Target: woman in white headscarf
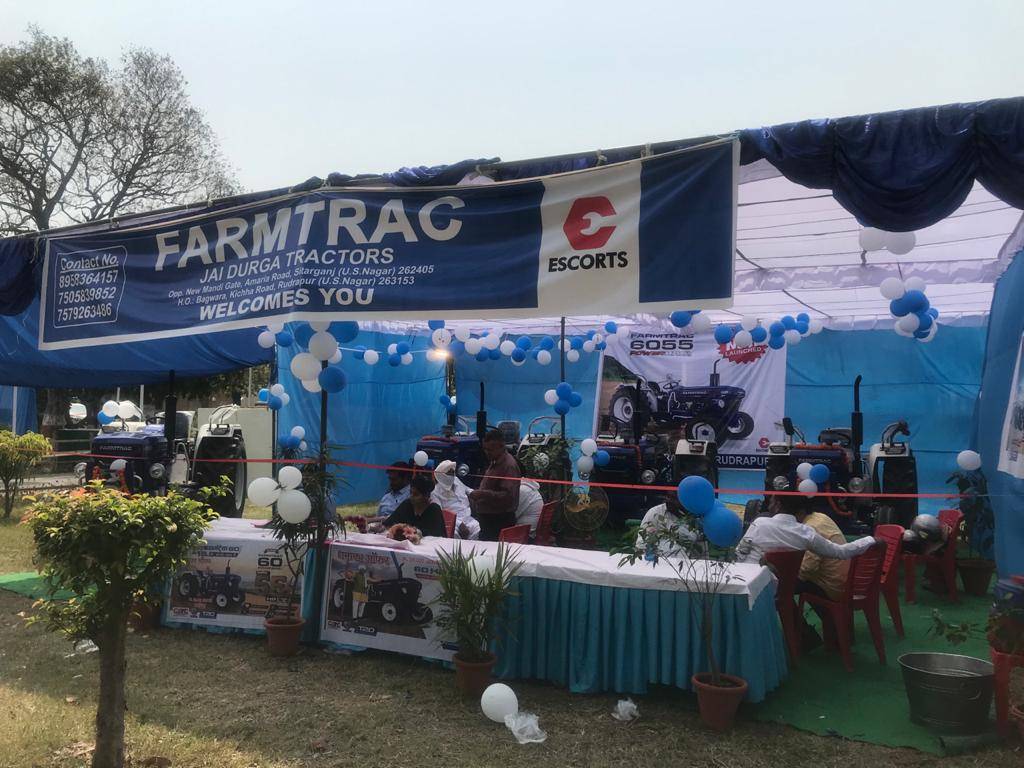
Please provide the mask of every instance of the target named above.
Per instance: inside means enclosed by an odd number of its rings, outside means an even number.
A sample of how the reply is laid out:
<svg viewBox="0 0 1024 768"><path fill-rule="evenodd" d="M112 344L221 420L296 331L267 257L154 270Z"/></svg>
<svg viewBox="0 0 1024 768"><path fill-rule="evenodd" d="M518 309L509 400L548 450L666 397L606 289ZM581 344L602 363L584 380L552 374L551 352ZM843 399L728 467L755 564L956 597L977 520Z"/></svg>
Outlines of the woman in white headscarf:
<svg viewBox="0 0 1024 768"><path fill-rule="evenodd" d="M469 490L455 474L456 466L453 461L443 461L435 468L434 475L436 483L431 495L431 501L437 504L444 510L456 514L455 537L461 539L478 539L480 532L480 523L472 516L468 496Z"/></svg>

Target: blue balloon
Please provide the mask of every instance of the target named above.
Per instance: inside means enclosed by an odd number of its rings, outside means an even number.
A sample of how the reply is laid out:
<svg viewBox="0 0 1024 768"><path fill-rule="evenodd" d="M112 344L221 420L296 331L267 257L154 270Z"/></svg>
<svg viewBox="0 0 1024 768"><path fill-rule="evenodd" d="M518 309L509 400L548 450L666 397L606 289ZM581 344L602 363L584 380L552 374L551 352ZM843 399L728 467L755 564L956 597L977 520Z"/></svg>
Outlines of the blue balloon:
<svg viewBox="0 0 1024 768"><path fill-rule="evenodd" d="M927 312L919 312L915 315L918 317L919 321L918 331L928 331L931 327L934 321L933 317Z"/></svg>
<svg viewBox="0 0 1024 768"><path fill-rule="evenodd" d="M391 367L397 367L401 365L401 355L395 353L388 356L388 362Z"/></svg>
<svg viewBox="0 0 1024 768"><path fill-rule="evenodd" d="M477 354L475 359L479 362L485 362L491 360L490 354L490 350L483 348Z"/></svg>
<svg viewBox="0 0 1024 768"><path fill-rule="evenodd" d="M915 338L921 339L925 338L929 335L930 331L917 330L913 334Z"/></svg>
<svg viewBox="0 0 1024 768"><path fill-rule="evenodd" d="M363 360L367 349L365 345L357 345L354 351L354 355L355 359L359 360Z"/></svg>
<svg viewBox="0 0 1024 768"><path fill-rule="evenodd" d="M360 331L359 324L354 321L343 321L332 323L329 329L332 334L340 344L348 343L354 340Z"/></svg>
<svg viewBox="0 0 1024 768"><path fill-rule="evenodd" d="M261 388L258 393L258 402L266 403L270 395L269 388Z"/></svg>
<svg viewBox="0 0 1024 768"><path fill-rule="evenodd" d="M807 334L809 330L809 323L805 321L797 321L795 328L801 335Z"/></svg>
<svg viewBox="0 0 1024 768"><path fill-rule="evenodd" d="M396 352L400 355L404 355L410 352L410 347L409 343L403 341L396 344Z"/></svg>
<svg viewBox="0 0 1024 768"><path fill-rule="evenodd" d="M786 315L781 318L781 322L786 330L790 330L795 329L796 325L796 320L792 316Z"/></svg>
<svg viewBox="0 0 1024 768"><path fill-rule="evenodd" d="M714 335L714 340L720 344L728 344L733 338L734 332L731 326L722 324L715 328Z"/></svg>
<svg viewBox="0 0 1024 768"><path fill-rule="evenodd" d="M570 403L566 400L560 399L555 402L554 408L555 412L559 415L565 415L570 412L571 407Z"/></svg>
<svg viewBox="0 0 1024 768"><path fill-rule="evenodd" d="M454 403L449 402L446 407L446 411L450 414L457 414L457 407Z"/></svg>
<svg viewBox="0 0 1024 768"><path fill-rule="evenodd" d="M573 336L570 341L570 348L576 350L582 350L584 339L578 336Z"/></svg>
<svg viewBox="0 0 1024 768"><path fill-rule="evenodd" d="M910 290L905 293L902 299L908 311L912 313L925 312L931 306L926 296L922 291L916 290Z"/></svg>
<svg viewBox="0 0 1024 768"><path fill-rule="evenodd" d="M594 330L588 330L585 335L586 339L591 340L593 339L597 332Z"/></svg>
<svg viewBox="0 0 1024 768"><path fill-rule="evenodd" d="M673 326L679 328L684 328L689 325L692 319L692 315L690 312L682 310L672 311L669 319Z"/></svg>
<svg viewBox="0 0 1024 768"><path fill-rule="evenodd" d="M568 401L573 408L578 407L582 404L583 400L582 395L578 392L573 391L570 395Z"/></svg>
<svg viewBox="0 0 1024 768"><path fill-rule="evenodd" d="M804 312L797 314L795 319L799 323L809 323L810 319L809 315Z"/></svg>
<svg viewBox="0 0 1024 768"><path fill-rule="evenodd" d="M910 313L910 310L905 300L907 295L904 296L891 301L889 306L891 314L896 317L903 317Z"/></svg>
<svg viewBox="0 0 1024 768"><path fill-rule="evenodd" d="M434 330L443 329L445 326L445 320L428 320L427 326L430 330Z"/></svg>
<svg viewBox="0 0 1024 768"><path fill-rule="evenodd" d="M756 343L763 343L768 337L768 332L763 326L756 326L751 332L752 340Z"/></svg>
<svg viewBox="0 0 1024 768"><path fill-rule="evenodd" d="M283 400L279 396L271 394L268 398L267 403L267 407L271 410L276 411L283 407Z"/></svg>
<svg viewBox="0 0 1024 768"><path fill-rule="evenodd" d="M527 352L521 348L517 347L511 354L511 359L516 362L521 362L525 361L527 356Z"/></svg>
<svg viewBox="0 0 1024 768"><path fill-rule="evenodd" d="M710 513L715 503L714 487L706 478L695 475L691 475L684 478L678 485L677 494L680 502L687 511L696 516L700 517Z"/></svg>
<svg viewBox="0 0 1024 768"><path fill-rule="evenodd" d="M606 333L610 335L617 333L618 328L617 324L613 321L607 321L604 325L604 329Z"/></svg>
<svg viewBox="0 0 1024 768"><path fill-rule="evenodd" d="M831 474L830 468L827 465L818 463L813 465L809 474L809 478L815 482L819 486L823 485L829 481Z"/></svg>
<svg viewBox="0 0 1024 768"><path fill-rule="evenodd" d="M301 443L302 442L300 438L294 435L288 435L285 439L285 444L287 448L292 449L298 449Z"/></svg>
<svg viewBox="0 0 1024 768"><path fill-rule="evenodd" d="M713 508L701 521L705 536L711 544L720 547L729 547L734 546L741 540L743 527L741 518L719 502Z"/></svg>
<svg viewBox="0 0 1024 768"><path fill-rule="evenodd" d="M465 352L465 346L463 342L457 340L453 340L449 346L449 352L454 356L459 356Z"/></svg>
<svg viewBox="0 0 1024 768"><path fill-rule="evenodd" d="M600 449L595 452L593 456L593 461L596 466L604 467L610 463L611 457L607 450Z"/></svg>
<svg viewBox="0 0 1024 768"><path fill-rule="evenodd" d="M772 337L782 337L786 329L785 325L781 321L776 321L771 323L769 327L769 332Z"/></svg>
<svg viewBox="0 0 1024 768"><path fill-rule="evenodd" d="M939 311L934 306L930 306L927 312L933 319L937 319L939 315Z"/></svg>
<svg viewBox="0 0 1024 768"><path fill-rule="evenodd" d="M529 355L532 359L536 360L538 358L539 352L542 350L539 348L534 348L529 351Z"/></svg>
<svg viewBox="0 0 1024 768"><path fill-rule="evenodd" d="M293 344L294 340L293 334L286 330L283 330L275 335L275 341L278 346L287 348Z"/></svg>
<svg viewBox="0 0 1024 768"><path fill-rule="evenodd" d="M783 336L771 336L768 342L769 347L774 350L782 349L786 344L785 340Z"/></svg>
<svg viewBox="0 0 1024 768"><path fill-rule="evenodd" d="M595 344L595 350L600 351L604 350L607 346L606 342L603 340L602 341Z"/></svg>
<svg viewBox="0 0 1024 768"><path fill-rule="evenodd" d="M109 424L113 421L114 417L111 417L102 411L97 414L97 420L100 424L105 426Z"/></svg>
<svg viewBox="0 0 1024 768"><path fill-rule="evenodd" d="M544 336L539 343L539 348L546 350L550 350L555 347L555 343L554 339L550 336Z"/></svg>
<svg viewBox="0 0 1024 768"><path fill-rule="evenodd" d="M295 341L300 347L308 348L309 342L314 332L311 326L307 323L298 324L295 328L293 336Z"/></svg>
<svg viewBox="0 0 1024 768"><path fill-rule="evenodd" d="M555 389L557 394L560 399L567 400L573 391L572 386L568 383L563 381L558 384Z"/></svg>
<svg viewBox="0 0 1024 768"><path fill-rule="evenodd" d="M531 338L528 336L521 336L516 342L516 346L520 349L525 351L529 350L533 346Z"/></svg>
<svg viewBox="0 0 1024 768"><path fill-rule="evenodd" d="M493 361L500 360L502 356L500 349L496 348L494 349L487 350L489 359Z"/></svg>
<svg viewBox="0 0 1024 768"><path fill-rule="evenodd" d="M439 397L439 401L442 406L448 406L450 403L450 397L447 395L442 395Z"/></svg>
<svg viewBox="0 0 1024 768"><path fill-rule="evenodd" d="M329 393L333 393L340 392L346 386L346 376L339 366L329 366L326 368L322 369L318 377L318 381L322 389Z"/></svg>

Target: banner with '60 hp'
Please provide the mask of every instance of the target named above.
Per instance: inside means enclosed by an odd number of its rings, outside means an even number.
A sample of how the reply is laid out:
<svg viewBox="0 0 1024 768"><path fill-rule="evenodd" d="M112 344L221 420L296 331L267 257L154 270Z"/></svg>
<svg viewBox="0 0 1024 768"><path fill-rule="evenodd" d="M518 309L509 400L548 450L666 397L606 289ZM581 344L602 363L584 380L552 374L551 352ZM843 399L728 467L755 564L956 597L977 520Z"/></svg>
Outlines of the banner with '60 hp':
<svg viewBox="0 0 1024 768"><path fill-rule="evenodd" d="M738 154L735 141L720 141L685 150L568 173L525 180L443 187L332 187L110 231L47 238L40 320L40 348L57 349L229 330L285 320L537 317L577 314L624 314L729 306L732 294Z"/></svg>

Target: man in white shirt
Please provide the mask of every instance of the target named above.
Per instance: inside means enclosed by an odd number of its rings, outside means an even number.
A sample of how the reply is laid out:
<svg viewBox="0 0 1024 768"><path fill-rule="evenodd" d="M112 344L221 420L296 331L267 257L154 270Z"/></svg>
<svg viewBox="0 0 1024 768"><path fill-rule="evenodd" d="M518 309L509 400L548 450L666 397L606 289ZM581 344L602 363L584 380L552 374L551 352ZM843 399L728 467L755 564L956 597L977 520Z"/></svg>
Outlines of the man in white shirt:
<svg viewBox="0 0 1024 768"><path fill-rule="evenodd" d="M468 496L469 490L456 475L456 465L454 461L447 460L441 462L434 471L436 484L430 499L444 510L455 514L457 519L454 533L456 538L475 540L479 538L480 528L479 522L472 516Z"/></svg>
<svg viewBox="0 0 1024 768"><path fill-rule="evenodd" d="M672 530L677 538L692 542L698 537L680 504L676 491L666 493L664 503L655 506L648 510L641 522L635 546L638 551L645 552L649 548L645 541L645 532L648 539L659 532ZM657 557L678 556L684 553L681 546L674 542L662 539L654 550Z"/></svg>
<svg viewBox="0 0 1024 768"><path fill-rule="evenodd" d="M398 461L391 464L391 469L386 472L389 487L387 492L381 498L378 509L378 517L388 517L395 511L400 504L409 498L410 494L409 482L412 475L408 462Z"/></svg>
<svg viewBox="0 0 1024 768"><path fill-rule="evenodd" d="M544 502L537 481L523 479L520 483L519 501L516 514L516 525L529 524L531 528L530 533L531 538L535 536L537 524L541 513Z"/></svg>

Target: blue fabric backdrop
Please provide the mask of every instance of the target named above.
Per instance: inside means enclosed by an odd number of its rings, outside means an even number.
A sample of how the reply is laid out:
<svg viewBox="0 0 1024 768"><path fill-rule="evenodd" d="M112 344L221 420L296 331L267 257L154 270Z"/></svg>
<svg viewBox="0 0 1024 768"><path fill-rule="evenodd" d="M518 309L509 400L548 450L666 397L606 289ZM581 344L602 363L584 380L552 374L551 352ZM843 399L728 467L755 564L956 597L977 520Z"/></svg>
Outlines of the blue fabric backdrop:
<svg viewBox="0 0 1024 768"><path fill-rule="evenodd" d="M34 389L23 387L19 388L17 398L17 414L12 422L12 408L14 404L14 387L0 386L0 429L10 429L13 423L16 434L22 434L28 431L36 431L37 427L36 398Z"/></svg>

